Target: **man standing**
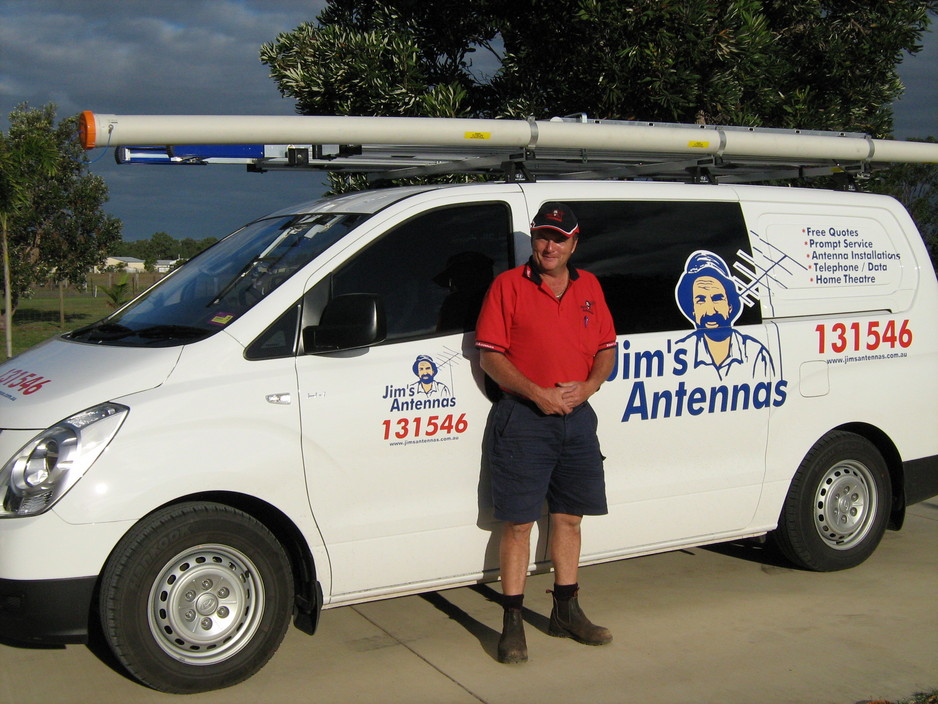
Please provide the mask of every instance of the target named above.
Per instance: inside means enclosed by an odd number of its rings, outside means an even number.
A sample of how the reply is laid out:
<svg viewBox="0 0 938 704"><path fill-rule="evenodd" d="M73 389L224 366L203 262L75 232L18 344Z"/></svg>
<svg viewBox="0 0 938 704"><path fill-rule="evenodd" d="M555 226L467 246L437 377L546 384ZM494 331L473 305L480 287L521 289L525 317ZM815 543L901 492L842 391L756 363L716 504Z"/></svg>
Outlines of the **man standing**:
<svg viewBox="0 0 938 704"><path fill-rule="evenodd" d="M615 330L599 282L593 275L567 264L577 245L579 227L573 212L564 204L548 203L542 206L531 225L532 255L527 264L505 272L494 280L483 305L476 332L482 368L504 391L489 415L484 452L491 471L495 517L504 522L500 545L500 565L505 614L498 650L498 661L512 664L528 660L521 613L530 551L530 534L546 497L551 523L550 549L555 575L549 635L572 638L585 644L600 645L613 640L608 629L592 624L579 608L577 575L580 553L580 527L582 516L607 514L602 458L596 433L597 419L587 400L610 374L614 362Z"/></svg>

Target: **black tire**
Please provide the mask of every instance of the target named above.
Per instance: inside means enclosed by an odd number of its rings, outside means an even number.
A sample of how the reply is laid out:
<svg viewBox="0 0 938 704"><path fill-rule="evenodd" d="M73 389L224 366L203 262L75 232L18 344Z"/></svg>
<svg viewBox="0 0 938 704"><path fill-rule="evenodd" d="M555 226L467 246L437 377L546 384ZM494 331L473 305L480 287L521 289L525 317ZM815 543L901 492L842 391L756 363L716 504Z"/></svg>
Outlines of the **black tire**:
<svg viewBox="0 0 938 704"><path fill-rule="evenodd" d="M244 513L220 504L186 503L159 510L133 527L115 549L102 576L100 607L103 633L115 656L134 678L157 690L176 693L196 693L226 687L249 678L269 660L285 636L293 606L294 591L290 563L280 543L261 523Z"/></svg>
<svg viewBox="0 0 938 704"><path fill-rule="evenodd" d="M773 536L779 548L796 565L815 571L832 571L850 568L860 564L872 554L885 533L892 500L891 484L887 466L879 451L867 439L852 433L835 431L822 438L805 457L793 478L780 516L779 525Z"/></svg>

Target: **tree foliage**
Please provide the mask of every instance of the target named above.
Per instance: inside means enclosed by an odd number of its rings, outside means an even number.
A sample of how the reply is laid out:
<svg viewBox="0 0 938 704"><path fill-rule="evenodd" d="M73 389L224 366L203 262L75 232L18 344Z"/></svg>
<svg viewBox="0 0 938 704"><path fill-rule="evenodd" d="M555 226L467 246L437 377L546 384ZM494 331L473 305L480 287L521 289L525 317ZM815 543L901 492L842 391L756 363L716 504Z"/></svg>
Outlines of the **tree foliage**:
<svg viewBox="0 0 938 704"><path fill-rule="evenodd" d="M54 154L54 168L46 172L27 170L17 174L21 197L19 206L11 210L8 220L11 272L10 279L14 311L19 298L27 296L32 285L53 279L82 285L90 268L101 263L111 247L120 240L121 222L103 212L103 206L107 199L107 189L101 177L89 173L83 161L83 152L75 137L77 133L77 117L67 118L55 124L56 106L49 104L36 110L21 104L9 114L9 132L2 137L5 150L15 150L25 145L45 144Z"/></svg>
<svg viewBox="0 0 938 704"><path fill-rule="evenodd" d="M295 98L301 114L440 116L538 117L585 112L591 117L863 131L882 138L892 132L891 104L903 90L895 68L906 51L914 54L938 0L631 0L533 0L456 2L452 0L331 0L316 22L307 23L263 46L260 54L283 95ZM472 59L482 50L490 53L492 70L487 76Z"/></svg>
<svg viewBox="0 0 938 704"><path fill-rule="evenodd" d="M892 133L892 104L904 90L896 69L906 52L916 54L931 12L938 11L938 0L478 0L463 2L448 0L330 0L315 22L308 22L264 45L260 54L283 96L295 98L300 114L543 118L584 112L594 118L739 125L863 132L882 139ZM934 167L900 167L872 181L870 188L895 194L911 209L926 237L933 240L936 225ZM357 185L353 179L331 177L333 190L348 190ZM927 184L929 196L912 195Z"/></svg>
<svg viewBox="0 0 938 704"><path fill-rule="evenodd" d="M101 288L108 300L108 307L115 309L119 308L130 299L131 293L131 287L126 272L120 279L111 286Z"/></svg>
<svg viewBox="0 0 938 704"><path fill-rule="evenodd" d="M156 232L148 239L121 242L112 249L110 253L114 256L132 257L143 260L147 269L152 269L158 260L176 260L187 261L206 248L217 242L217 238L210 237L199 240L191 238L176 239L164 232Z"/></svg>
<svg viewBox="0 0 938 704"><path fill-rule="evenodd" d="M490 0L467 4L448 0L429 2L362 2L355 0L331 0L317 22L307 22L261 47L261 59L268 67L282 94L295 99L300 114L454 117L482 114L479 95L489 89L471 74L469 57L477 44L486 45L496 30L486 10L476 13L474 7L488 6ZM364 188L367 182L360 176L329 173L332 192L342 192ZM465 180L461 177L440 177L437 181Z"/></svg>
<svg viewBox="0 0 938 704"><path fill-rule="evenodd" d="M486 11L475 13L476 6L489 4L489 0L478 3L458 3L453 0L377 2L331 0L317 22L307 22L261 47L261 60L268 66L283 95L295 98L300 114L388 115L444 117L461 116L478 112L478 106L469 106L481 84L468 73L468 57L475 43L485 42L496 34L494 24L485 21Z"/></svg>
<svg viewBox="0 0 938 704"><path fill-rule="evenodd" d="M692 0L613 3L600 0L567 0L572 23L554 22L540 0L527 0L525 14L504 33L507 69L495 81L499 94L514 99L510 112L538 114L553 109L563 113L584 110L597 117L668 121L862 131L883 137L892 131L891 105L903 89L895 69L904 51L918 51L917 42L928 25L928 9L936 3L918 0L883 2L879 0ZM546 90L525 90L525 86L541 87L546 82Z"/></svg>
<svg viewBox="0 0 938 704"><path fill-rule="evenodd" d="M15 140L0 133L0 250L2 258L2 278L3 298L2 317L7 357L11 357L13 348L12 337L13 295L11 270L10 233L11 219L30 208L34 183L55 175L57 164L57 155L53 142L46 133L31 134L22 139Z"/></svg>
<svg viewBox="0 0 938 704"><path fill-rule="evenodd" d="M873 174L870 189L876 192L893 196L903 203L916 223L929 250L934 268L938 271L938 165L925 163L919 164L911 163L896 165ZM933 136L923 141L938 142Z"/></svg>

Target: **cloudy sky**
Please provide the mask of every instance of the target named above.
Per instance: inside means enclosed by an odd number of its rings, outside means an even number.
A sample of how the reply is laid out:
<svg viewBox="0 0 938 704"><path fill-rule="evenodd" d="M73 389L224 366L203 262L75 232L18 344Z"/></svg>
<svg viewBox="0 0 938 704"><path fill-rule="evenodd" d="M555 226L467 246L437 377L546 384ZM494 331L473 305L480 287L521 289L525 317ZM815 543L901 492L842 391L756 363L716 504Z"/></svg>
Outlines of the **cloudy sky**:
<svg viewBox="0 0 938 704"><path fill-rule="evenodd" d="M0 5L0 129L6 130L9 110L25 100L34 108L55 101L60 118L85 110L118 114L294 114L292 101L283 99L258 58L260 45L316 17L326 0L4 0ZM176 238L220 236L255 217L288 204L320 195L321 176L309 173L248 174L240 166L175 167L117 166L110 151L92 150L92 170L106 178L111 197L107 210L124 221L124 239L140 239L162 230ZM938 135L938 31L925 37L925 50L900 66L907 93L896 105L896 135L900 137Z"/></svg>

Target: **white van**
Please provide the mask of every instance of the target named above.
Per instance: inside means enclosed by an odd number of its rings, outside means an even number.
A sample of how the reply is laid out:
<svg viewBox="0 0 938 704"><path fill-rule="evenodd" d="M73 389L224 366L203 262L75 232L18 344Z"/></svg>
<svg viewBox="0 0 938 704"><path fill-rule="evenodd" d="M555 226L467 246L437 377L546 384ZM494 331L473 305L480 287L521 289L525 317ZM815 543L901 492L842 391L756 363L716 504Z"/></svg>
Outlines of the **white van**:
<svg viewBox="0 0 938 704"><path fill-rule="evenodd" d="M472 331L482 295L494 275L528 259L531 216L547 201L564 201L578 214L582 235L573 263L598 275L616 322L618 363L594 399L606 463L609 516L593 518L583 538L584 564L771 533L790 559L809 570L855 567L872 553L887 527L900 528L906 506L938 493L938 284L921 238L905 209L887 197L824 190L676 183L539 181L388 189L319 200L275 213L236 231L105 320L38 346L0 366L0 638L27 643L79 643L98 628L131 675L160 691L195 692L230 685L255 673L274 653L292 617L298 628L313 633L322 608L491 580L497 575L497 539L480 447L492 392L478 364ZM690 290L701 271L724 282L724 337L707 336ZM547 569L544 520L530 569Z"/></svg>

